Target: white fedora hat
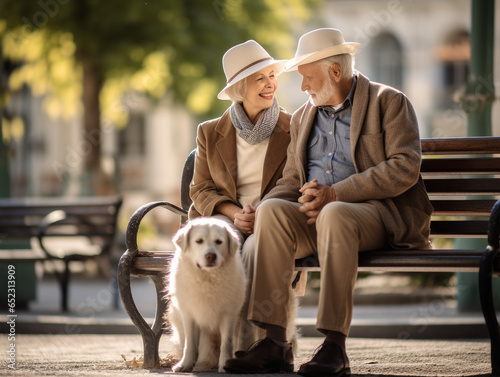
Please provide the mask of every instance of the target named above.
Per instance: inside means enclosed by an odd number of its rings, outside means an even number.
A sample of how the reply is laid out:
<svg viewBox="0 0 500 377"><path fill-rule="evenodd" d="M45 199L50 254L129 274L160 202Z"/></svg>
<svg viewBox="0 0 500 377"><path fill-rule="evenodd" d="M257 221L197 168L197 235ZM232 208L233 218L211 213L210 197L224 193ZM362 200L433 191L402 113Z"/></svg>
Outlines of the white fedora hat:
<svg viewBox="0 0 500 377"><path fill-rule="evenodd" d="M326 28L322 28L314 30L303 35L299 40L295 57L289 60L286 66L286 71L296 70L300 64L301 65L311 63L333 55L347 54L354 55L360 47L360 43L350 42L345 42L342 34L338 29Z"/></svg>
<svg viewBox="0 0 500 377"><path fill-rule="evenodd" d="M226 90L239 81L257 72L262 69L272 65L276 65L275 72L276 76L283 72L286 60L274 60L260 44L253 40L248 41L237 45L229 49L224 55L222 60L224 72L226 77L227 83L225 87L217 96L218 99L225 100L229 100Z"/></svg>

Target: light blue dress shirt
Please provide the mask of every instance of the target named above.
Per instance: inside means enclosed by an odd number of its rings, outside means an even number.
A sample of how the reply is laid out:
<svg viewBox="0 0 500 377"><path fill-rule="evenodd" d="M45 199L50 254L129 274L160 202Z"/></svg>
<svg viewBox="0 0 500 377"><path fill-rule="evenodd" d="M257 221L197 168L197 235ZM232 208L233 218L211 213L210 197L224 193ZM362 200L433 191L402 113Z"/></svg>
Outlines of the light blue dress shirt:
<svg viewBox="0 0 500 377"><path fill-rule="evenodd" d="M321 184L330 186L345 179L356 172L355 170L351 153L350 136L350 127L353 97L356 87L357 79L354 75L353 84L349 94L340 107L336 110L330 106L319 106L308 142L308 182L315 178Z"/></svg>

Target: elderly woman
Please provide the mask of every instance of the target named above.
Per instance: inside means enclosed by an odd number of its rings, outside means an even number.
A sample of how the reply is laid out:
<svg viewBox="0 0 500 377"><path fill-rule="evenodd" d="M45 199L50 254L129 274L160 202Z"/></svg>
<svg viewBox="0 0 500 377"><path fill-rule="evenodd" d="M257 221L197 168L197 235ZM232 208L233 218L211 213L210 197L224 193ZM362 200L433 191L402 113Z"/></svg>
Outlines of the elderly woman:
<svg viewBox="0 0 500 377"><path fill-rule="evenodd" d="M287 149L290 139L289 130L291 115L279 106L275 94L278 85L276 77L284 70L284 62L274 60L256 41L251 40L228 49L223 58L223 67L227 80L227 86L216 96L222 100L233 100L232 106L220 117L200 124L198 128L194 176L190 190L190 195L193 201L189 214L190 218L200 216L218 216L231 223L240 231L243 243L242 256L249 276L253 275L250 261L253 257L255 206L276 184L282 173L286 161ZM262 331L247 320L248 294L236 331L235 350L245 349L262 335Z"/></svg>
<svg viewBox="0 0 500 377"><path fill-rule="evenodd" d="M275 94L278 86L276 77L283 71L284 62L275 60L255 41L250 40L228 49L223 58L223 67L227 80L227 86L216 96L222 100L233 100L231 107L219 118L202 123L198 128L194 177L191 186L190 193L193 203L189 213L190 218L201 216L222 216L229 221L246 237L253 233L255 206L267 192L275 186L276 182L281 176L286 160L286 151L290 140L289 127L291 115L279 106Z"/></svg>

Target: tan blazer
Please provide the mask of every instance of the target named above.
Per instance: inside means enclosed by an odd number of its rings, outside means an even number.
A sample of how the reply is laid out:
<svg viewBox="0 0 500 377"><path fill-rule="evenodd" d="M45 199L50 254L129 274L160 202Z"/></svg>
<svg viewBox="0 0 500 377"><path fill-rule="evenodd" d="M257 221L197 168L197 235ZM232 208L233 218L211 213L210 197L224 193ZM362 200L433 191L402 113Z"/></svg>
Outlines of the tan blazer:
<svg viewBox="0 0 500 377"><path fill-rule="evenodd" d="M189 218L213 215L216 205L223 202L231 202L241 207L237 200L237 194L236 190L237 180L236 141L236 130L230 120L229 109L219 118L199 124L197 136L197 146L194 175L190 190L190 195L193 201L189 214ZM269 142L264 164L261 189L261 198L271 190L282 175L287 156L286 152L290 139L290 124L291 114L287 113L284 109L280 109L280 113L278 121Z"/></svg>
<svg viewBox="0 0 500 377"><path fill-rule="evenodd" d="M390 87L373 82L357 72L357 86L354 94L350 133L351 147L356 173L348 178L333 185L339 200L347 202L372 202L377 206L387 232L389 245L396 248L429 248L430 216L432 208L420 174L421 156L420 140L417 120L412 105L404 94ZM298 190L307 181L307 145L317 108L308 102L293 114L291 122L291 140L288 151L288 159L281 179L276 186L265 198L282 198L296 202L300 194Z"/></svg>

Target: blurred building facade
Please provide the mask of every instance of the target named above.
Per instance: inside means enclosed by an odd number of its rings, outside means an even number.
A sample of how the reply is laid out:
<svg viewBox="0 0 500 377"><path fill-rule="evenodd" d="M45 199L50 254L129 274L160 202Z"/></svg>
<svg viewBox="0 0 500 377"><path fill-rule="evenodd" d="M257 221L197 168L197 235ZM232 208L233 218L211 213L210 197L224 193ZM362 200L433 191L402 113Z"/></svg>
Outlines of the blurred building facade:
<svg viewBox="0 0 500 377"><path fill-rule="evenodd" d="M328 0L324 5L315 22L309 29L316 27L333 27L341 30L346 40L361 43L360 49L356 55L356 68L371 79L393 86L401 90L408 96L415 108L419 122L422 137L446 137L467 135L467 115L454 98L464 85L469 71L470 51L469 36L471 28L471 0L442 1L422 0L418 1L404 0ZM300 75L294 72L295 77L281 87L282 99L300 88ZM500 135L500 104L498 99L493 106L492 121L492 135ZM495 28L495 43L494 52L495 62L500 61L500 28L497 21ZM306 96L299 96L301 101L291 101L284 105L293 110L306 100ZM495 21L500 17L500 3L496 0ZM500 74L500 64L496 63L494 76L498 78ZM297 33L298 37L308 30L303 30ZM280 80L280 85L286 78L284 74Z"/></svg>
<svg viewBox="0 0 500 377"><path fill-rule="evenodd" d="M296 37L316 27L334 27L343 31L346 40L359 42L361 47L356 57L356 68L373 80L391 85L401 90L409 97L415 108L423 137L465 136L467 132L467 115L453 99L455 94L464 84L468 74L470 55L469 37L470 29L470 0L418 0L326 0L311 24L298 26L295 30ZM122 129L104 125L102 130L104 166L111 176L116 176L113 184L125 198L124 212L128 215L139 206L151 200L167 200L179 204L179 181L185 157L195 146L197 120L166 96L161 102L153 104L143 99L131 101L129 125ZM68 121L49 119L42 110L41 99L31 95L29 88L25 88L14 94L8 110L10 117L23 117L22 130L17 130L15 122L9 124L8 136L11 147L12 196L39 196L70 195L78 192L78 176L85 153L91 153L90 141L82 140L81 120ZM282 74L279 79L278 97L281 105L292 112L308 99L300 90L300 75L295 72ZM500 106L497 100L493 108L493 135L500 135ZM500 59L500 28L497 24L495 31L495 62ZM495 64L495 77L500 77L500 64ZM499 16L500 10L497 5L495 19ZM277 58L292 58L294 51L291 55Z"/></svg>

